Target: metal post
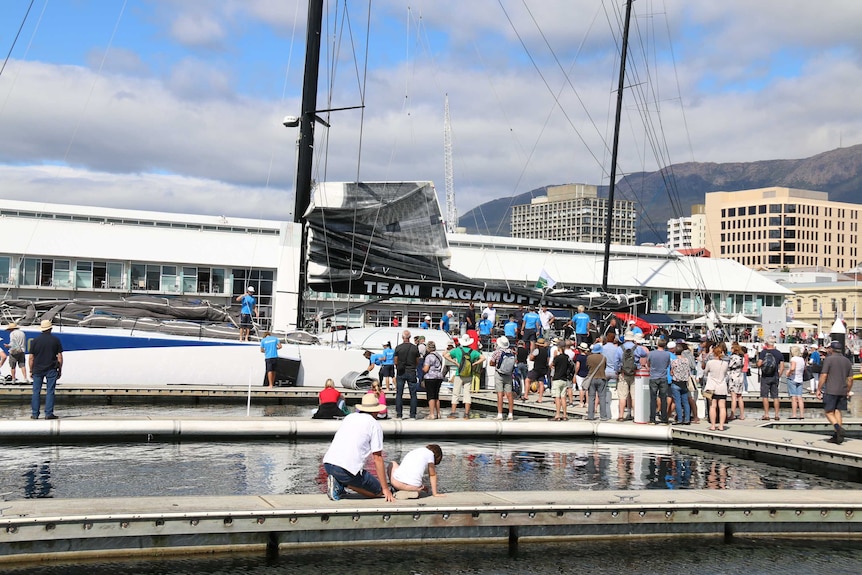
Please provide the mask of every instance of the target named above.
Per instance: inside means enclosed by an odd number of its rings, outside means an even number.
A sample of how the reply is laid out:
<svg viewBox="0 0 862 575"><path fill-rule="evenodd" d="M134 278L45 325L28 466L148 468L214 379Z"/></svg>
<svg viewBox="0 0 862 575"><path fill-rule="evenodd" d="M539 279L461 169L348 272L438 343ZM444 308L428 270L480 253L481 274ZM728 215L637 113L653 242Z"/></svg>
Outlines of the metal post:
<svg viewBox="0 0 862 575"><path fill-rule="evenodd" d="M612 151L606 226L602 283L602 291L608 292L608 281L610 250L612 231L616 174L621 114L625 81L625 73L630 19L633 0L627 0L621 51L620 70L619 77Z"/></svg>
<svg viewBox="0 0 862 575"><path fill-rule="evenodd" d="M315 118L316 112L323 5L323 0L309 0L308 5L306 51L298 146L298 156L295 193L294 222L302 225L298 283L296 328L301 329L304 324L304 301L307 282L307 255L308 231L302 219L310 203L311 195Z"/></svg>

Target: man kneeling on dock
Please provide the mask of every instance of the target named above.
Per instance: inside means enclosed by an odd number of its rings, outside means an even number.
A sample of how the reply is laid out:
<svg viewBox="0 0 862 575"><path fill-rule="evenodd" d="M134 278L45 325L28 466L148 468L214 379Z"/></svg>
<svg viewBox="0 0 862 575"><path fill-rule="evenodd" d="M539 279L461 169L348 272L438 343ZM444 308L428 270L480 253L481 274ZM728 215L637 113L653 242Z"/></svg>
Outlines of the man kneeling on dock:
<svg viewBox="0 0 862 575"><path fill-rule="evenodd" d="M384 497L388 501L394 501L394 497L386 481L385 464L382 453L383 441L383 432L381 426L375 417L376 413L386 409L386 405L381 406L375 394L364 394L361 404L356 405L357 412L346 415L323 459L324 468L327 473L327 496L334 501L340 500L346 487L365 497L372 498ZM377 477L364 470L368 455L372 456ZM383 478L383 484L378 478Z"/></svg>

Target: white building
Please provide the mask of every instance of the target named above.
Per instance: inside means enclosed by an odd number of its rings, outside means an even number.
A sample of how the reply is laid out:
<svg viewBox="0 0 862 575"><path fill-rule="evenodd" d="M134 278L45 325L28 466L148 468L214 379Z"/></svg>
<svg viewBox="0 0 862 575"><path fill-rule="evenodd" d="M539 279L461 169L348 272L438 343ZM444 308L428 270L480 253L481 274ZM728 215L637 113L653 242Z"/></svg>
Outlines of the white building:
<svg viewBox="0 0 862 575"><path fill-rule="evenodd" d="M667 225L667 247L674 250L685 249L694 249L706 247L706 235L707 227L706 225L705 206L702 204L692 206L692 215L668 220Z"/></svg>
<svg viewBox="0 0 862 575"><path fill-rule="evenodd" d="M291 222L166 213L0 200L0 227L4 238L0 252L0 285L5 299L117 298L132 294L198 297L226 306L250 284L256 288L262 316L276 330L295 327L300 228ZM763 306L780 306L793 292L731 260L683 257L665 248L612 245L608 284L610 292L645 294L650 302L649 311L667 313L682 321L702 315L707 296L721 313L759 314ZM504 281L532 288L543 270L564 286L593 290L602 284L603 250L602 244L450 234L451 269L473 278ZM319 294L309 302L309 314L333 315L335 325L390 325L393 316L401 318L401 325L416 327L427 312L437 321L446 310L465 306L459 301L419 301L398 297L372 303L369 296ZM498 318L508 313L503 305Z"/></svg>

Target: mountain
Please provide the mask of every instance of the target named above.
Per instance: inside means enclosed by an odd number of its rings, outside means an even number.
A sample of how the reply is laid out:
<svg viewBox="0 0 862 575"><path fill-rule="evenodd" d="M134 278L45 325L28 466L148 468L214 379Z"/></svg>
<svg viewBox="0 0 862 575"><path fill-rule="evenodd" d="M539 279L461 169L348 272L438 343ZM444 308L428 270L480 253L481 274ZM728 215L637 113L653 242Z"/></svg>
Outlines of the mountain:
<svg viewBox="0 0 862 575"><path fill-rule="evenodd" d="M730 163L710 163L692 162L676 164L658 171L627 174L616 185L616 197L633 200L638 207L638 242L664 242L666 238L666 223L669 218L690 215L691 205L704 203L706 193L716 191L731 191L778 186L828 192L830 200L858 204L862 196L862 145L836 149L803 159L776 160ZM511 205L528 204L532 198L546 193L547 185L513 197L494 200L480 205L459 218L459 225L465 227L469 233L478 233L506 236L510 234ZM674 189L674 203L682 213L675 213L668 191ZM599 195L607 198L607 186L599 187Z"/></svg>

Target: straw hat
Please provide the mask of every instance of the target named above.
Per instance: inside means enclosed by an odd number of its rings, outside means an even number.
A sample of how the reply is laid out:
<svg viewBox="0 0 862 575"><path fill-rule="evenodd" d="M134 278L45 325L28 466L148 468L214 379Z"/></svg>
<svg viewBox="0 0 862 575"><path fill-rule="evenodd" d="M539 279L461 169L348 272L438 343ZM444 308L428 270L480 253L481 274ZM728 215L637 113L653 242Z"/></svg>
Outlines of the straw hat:
<svg viewBox="0 0 862 575"><path fill-rule="evenodd" d="M356 410L368 413L377 413L387 410L387 405L380 405L377 396L371 393L366 393L363 397L361 403L356 405Z"/></svg>
<svg viewBox="0 0 862 575"><path fill-rule="evenodd" d="M10 331L18 328L18 326L16 322L11 322L11 323L7 325L5 329L8 331Z"/></svg>
<svg viewBox="0 0 862 575"><path fill-rule="evenodd" d="M51 330L53 326L51 321L49 320L42 320L40 324L40 329L42 332L46 331Z"/></svg>
<svg viewBox="0 0 862 575"><path fill-rule="evenodd" d="M581 342L578 347L578 349L584 352L586 352L590 350L590 346L585 342Z"/></svg>
<svg viewBox="0 0 862 575"><path fill-rule="evenodd" d="M549 344L548 343L544 338L539 338L536 342L537 347L538 346L545 347Z"/></svg>

